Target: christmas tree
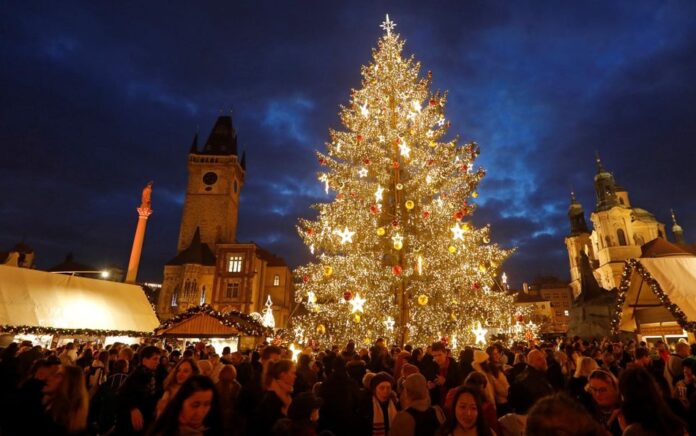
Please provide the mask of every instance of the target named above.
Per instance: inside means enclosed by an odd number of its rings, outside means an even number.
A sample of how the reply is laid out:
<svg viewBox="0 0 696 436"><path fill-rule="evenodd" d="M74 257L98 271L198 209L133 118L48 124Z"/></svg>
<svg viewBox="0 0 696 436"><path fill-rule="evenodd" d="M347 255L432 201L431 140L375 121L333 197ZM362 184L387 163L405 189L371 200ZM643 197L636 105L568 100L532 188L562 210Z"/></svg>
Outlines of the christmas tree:
<svg viewBox="0 0 696 436"><path fill-rule="evenodd" d="M459 144L458 138L445 140L451 126L443 114L447 94L430 91L432 73L420 78L420 64L411 57L402 57L404 42L393 30L395 25L388 17L382 25L384 33L373 53L373 63L362 68L362 89L352 91L350 104L339 111L344 130L331 130L326 153L317 152L322 171L317 176L327 193L335 194L334 201L315 205L319 215L316 220L300 220L297 230L317 260L297 269L296 299L305 305L306 313L293 319L293 332L298 343L312 339L328 343L342 343L350 339L369 344L380 336L398 343L424 344L447 337L454 346L486 341L492 333L511 333L515 309L512 300L494 280L502 262L511 252L491 243L488 226L476 229L469 220L475 209L476 188L486 171L475 168L473 162L480 152L476 143Z"/></svg>

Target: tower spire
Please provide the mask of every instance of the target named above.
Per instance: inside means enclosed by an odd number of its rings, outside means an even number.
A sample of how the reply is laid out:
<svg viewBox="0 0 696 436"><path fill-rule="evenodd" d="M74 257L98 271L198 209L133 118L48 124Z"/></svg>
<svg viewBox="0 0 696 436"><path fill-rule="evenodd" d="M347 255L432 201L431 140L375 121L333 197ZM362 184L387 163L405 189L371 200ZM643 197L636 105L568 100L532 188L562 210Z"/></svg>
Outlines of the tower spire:
<svg viewBox="0 0 696 436"><path fill-rule="evenodd" d="M597 172L598 174L602 172L604 172L604 170L600 156L598 151L595 151L595 157L597 168Z"/></svg>
<svg viewBox="0 0 696 436"><path fill-rule="evenodd" d="M570 205L568 209L568 217L570 221L571 228L570 235L575 236L584 233L589 233L589 231L585 219L584 214L584 210L582 206L577 200L574 192L571 190L570 197Z"/></svg>
<svg viewBox="0 0 696 436"><path fill-rule="evenodd" d="M676 243L683 244L685 243L685 241L682 227L677 223L675 213L673 209L670 209L672 221L673 222L672 231L674 235Z"/></svg>

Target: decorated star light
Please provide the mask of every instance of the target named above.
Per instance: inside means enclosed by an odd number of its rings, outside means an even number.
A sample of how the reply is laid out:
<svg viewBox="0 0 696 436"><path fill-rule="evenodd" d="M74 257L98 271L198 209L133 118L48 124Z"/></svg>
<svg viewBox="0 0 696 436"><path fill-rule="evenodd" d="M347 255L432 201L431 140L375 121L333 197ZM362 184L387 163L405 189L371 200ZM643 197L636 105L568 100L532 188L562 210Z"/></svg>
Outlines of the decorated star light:
<svg viewBox="0 0 696 436"><path fill-rule="evenodd" d="M309 291L307 294L307 301L309 305L312 305L316 303L317 302L317 298L314 292L313 291Z"/></svg>
<svg viewBox="0 0 696 436"><path fill-rule="evenodd" d="M394 331L395 321L390 315L384 322L384 324L388 332Z"/></svg>
<svg viewBox="0 0 696 436"><path fill-rule="evenodd" d="M379 186L378 187L375 193L375 199L377 203L381 203L383 195L384 189L383 187Z"/></svg>
<svg viewBox="0 0 696 436"><path fill-rule="evenodd" d="M364 103L364 104L360 106L360 111L362 116L364 117L368 117L369 113L369 111L367 107L367 102Z"/></svg>
<svg viewBox="0 0 696 436"><path fill-rule="evenodd" d="M363 178L368 176L368 169L362 166L358 172L359 177Z"/></svg>
<svg viewBox="0 0 696 436"><path fill-rule="evenodd" d="M387 14L386 14L386 18L384 22L380 26L387 34L389 36L391 35L391 31L396 27L396 23L395 23L389 19L389 15Z"/></svg>
<svg viewBox="0 0 696 436"><path fill-rule="evenodd" d="M420 101L414 100L412 102L412 106L415 111L420 112L421 112L422 108Z"/></svg>
<svg viewBox="0 0 696 436"><path fill-rule="evenodd" d="M464 234L465 232L463 227L461 227L458 223L454 223L456 224L450 229L452 231L454 240L464 240Z"/></svg>
<svg viewBox="0 0 696 436"><path fill-rule="evenodd" d="M408 158L410 157L410 153L411 149L408 145L403 139L399 144L399 148L401 156Z"/></svg>
<svg viewBox="0 0 696 436"><path fill-rule="evenodd" d="M444 126L445 122L446 121L444 117L440 117L437 122L437 125L440 127Z"/></svg>
<svg viewBox="0 0 696 436"><path fill-rule="evenodd" d="M477 321L476 325L473 329L472 327L472 332L476 337L476 345L482 344L486 345L486 335L488 331L488 330L482 327L480 322L478 321Z"/></svg>
<svg viewBox="0 0 696 436"><path fill-rule="evenodd" d="M337 230L333 232L341 238L340 243L342 245L346 243L352 243L352 238L355 233L354 231L350 231L346 226L343 231Z"/></svg>
<svg viewBox="0 0 696 436"><path fill-rule="evenodd" d="M291 344L289 348L289 349L292 353L292 361L297 362L298 356L302 353L302 349L298 347L297 349L295 346L295 344Z"/></svg>
<svg viewBox="0 0 696 436"><path fill-rule="evenodd" d="M364 309L363 308L366 301L366 299L362 297L361 297L359 293L356 293L350 301L347 302L351 305L351 313L354 313L359 312L364 313Z"/></svg>
<svg viewBox="0 0 696 436"><path fill-rule="evenodd" d="M501 277L501 280L504 285L507 285L508 281L507 275L504 271Z"/></svg>

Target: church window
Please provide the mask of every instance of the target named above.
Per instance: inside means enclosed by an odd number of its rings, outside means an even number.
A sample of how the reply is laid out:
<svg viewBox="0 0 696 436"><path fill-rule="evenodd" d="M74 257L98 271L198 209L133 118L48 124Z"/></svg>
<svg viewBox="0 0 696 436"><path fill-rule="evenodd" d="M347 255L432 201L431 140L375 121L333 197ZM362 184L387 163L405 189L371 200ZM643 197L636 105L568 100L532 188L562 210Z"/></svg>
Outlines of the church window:
<svg viewBox="0 0 696 436"><path fill-rule="evenodd" d="M627 242L625 234L623 230L624 229L618 229L617 232L617 237L619 244L619 245L624 246L628 245Z"/></svg>
<svg viewBox="0 0 696 436"><path fill-rule="evenodd" d="M226 299L234 299L239 298L239 283L237 282L232 282L227 284L227 286L225 296Z"/></svg>
<svg viewBox="0 0 696 436"><path fill-rule="evenodd" d="M277 273L275 276L274 274L273 286L280 286L280 277Z"/></svg>
<svg viewBox="0 0 696 436"><path fill-rule="evenodd" d="M171 307L176 307L177 305L177 293L176 291L172 293L171 302Z"/></svg>
<svg viewBox="0 0 696 436"><path fill-rule="evenodd" d="M243 261L243 257L240 255L233 255L229 257L228 264L228 272L234 272L236 273L241 272L242 268Z"/></svg>
<svg viewBox="0 0 696 436"><path fill-rule="evenodd" d="M608 236L605 236L605 241L606 247L610 247L611 245L611 241L610 236L606 235Z"/></svg>
<svg viewBox="0 0 696 436"><path fill-rule="evenodd" d="M206 288L204 285L202 288L200 300L200 305L206 304L205 303L206 292Z"/></svg>

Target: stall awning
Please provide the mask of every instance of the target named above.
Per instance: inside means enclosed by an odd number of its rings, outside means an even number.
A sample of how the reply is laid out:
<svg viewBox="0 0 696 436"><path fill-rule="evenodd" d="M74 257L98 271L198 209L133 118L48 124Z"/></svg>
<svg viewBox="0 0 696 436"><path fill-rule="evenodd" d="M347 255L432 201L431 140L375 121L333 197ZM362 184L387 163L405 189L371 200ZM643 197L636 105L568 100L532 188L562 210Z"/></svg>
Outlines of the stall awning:
<svg viewBox="0 0 696 436"><path fill-rule="evenodd" d="M630 331L635 331L639 322L658 322L675 321L684 329L690 331L696 331L696 257L690 256L681 257L644 258L628 260L624 269L622 282L619 291L617 314L614 324L615 330Z"/></svg>
<svg viewBox="0 0 696 436"><path fill-rule="evenodd" d="M209 304L190 308L190 309L167 320L155 330L157 336L176 338L205 338L238 336L253 336L262 337L271 335L272 331L261 324L250 316L236 311L226 312L215 311Z"/></svg>
<svg viewBox="0 0 696 436"><path fill-rule="evenodd" d="M0 266L0 331L14 333L19 332L26 333L75 335L140 336L152 333L159 323L154 310L140 286L14 267Z"/></svg>

